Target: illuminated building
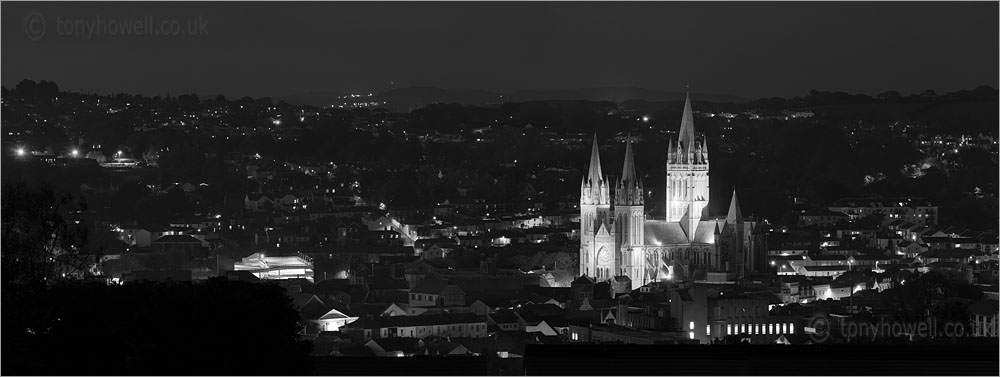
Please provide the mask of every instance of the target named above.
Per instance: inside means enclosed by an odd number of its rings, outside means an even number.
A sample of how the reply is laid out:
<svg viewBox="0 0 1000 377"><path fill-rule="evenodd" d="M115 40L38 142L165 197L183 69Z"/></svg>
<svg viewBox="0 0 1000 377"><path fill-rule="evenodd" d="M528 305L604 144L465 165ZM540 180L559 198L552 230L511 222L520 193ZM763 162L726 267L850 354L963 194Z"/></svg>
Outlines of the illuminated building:
<svg viewBox="0 0 1000 377"><path fill-rule="evenodd" d="M702 279L706 272L729 272L746 273L752 271L757 262L751 251L754 247L753 231L757 222L744 220L734 190L727 216L723 218L708 218L707 211L709 200L709 160L706 137L699 139L695 136L690 98L685 103L679 135L676 143L671 139L667 149L666 184L666 219L650 219L645 213L645 197L650 193L644 190L640 175L636 172L631 140L627 140L623 168L618 182L610 182L602 172L598 142L595 134L587 175L582 180L580 201L581 233L580 273L605 282L617 276L629 276L633 290L652 281L677 278Z"/></svg>
<svg viewBox="0 0 1000 377"><path fill-rule="evenodd" d="M301 254L286 256L267 256L261 253L255 253L234 264L235 271L249 271L260 279L265 280L288 279L303 278L313 282L313 264L311 258Z"/></svg>

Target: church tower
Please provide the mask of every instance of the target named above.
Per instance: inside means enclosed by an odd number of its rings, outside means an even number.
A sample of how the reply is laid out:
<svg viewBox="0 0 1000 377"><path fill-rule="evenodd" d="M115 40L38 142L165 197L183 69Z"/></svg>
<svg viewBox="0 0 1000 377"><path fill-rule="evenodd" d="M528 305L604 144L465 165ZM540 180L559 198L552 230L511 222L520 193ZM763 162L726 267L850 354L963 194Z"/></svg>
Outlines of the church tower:
<svg viewBox="0 0 1000 377"><path fill-rule="evenodd" d="M586 275L604 279L608 278L607 274L613 271L608 265L613 261L615 251L608 247L607 238L612 230L608 229L611 212L610 187L602 172L597 137L595 132L588 174L584 177L581 185L580 208L580 224L581 228L580 237L581 250L580 255L580 273ZM600 257L600 274L597 266ZM601 245L597 245L600 240Z"/></svg>
<svg viewBox="0 0 1000 377"><path fill-rule="evenodd" d="M614 200L615 224L617 237L616 244L619 250L618 258L619 262L617 274L626 275L634 279L633 285L641 283L639 277L643 276L644 266L643 246L644 242L644 203L643 186L635 168L631 137L627 141L621 177L616 187Z"/></svg>
<svg viewBox="0 0 1000 377"><path fill-rule="evenodd" d="M689 241L693 241L699 223L709 202L709 163L706 139L697 140L694 132L693 115L689 94L685 102L678 139L676 144L671 140L668 149L666 189L666 221L671 222L680 222L687 236Z"/></svg>

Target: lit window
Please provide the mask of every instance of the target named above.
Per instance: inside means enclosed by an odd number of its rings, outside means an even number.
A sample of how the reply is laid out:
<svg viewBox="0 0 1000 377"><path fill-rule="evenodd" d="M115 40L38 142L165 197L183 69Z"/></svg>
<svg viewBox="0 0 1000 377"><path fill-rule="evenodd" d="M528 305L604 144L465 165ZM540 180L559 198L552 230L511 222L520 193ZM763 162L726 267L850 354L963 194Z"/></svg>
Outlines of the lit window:
<svg viewBox="0 0 1000 377"><path fill-rule="evenodd" d="M794 323L790 323L789 326L789 331L790 333L794 333L795 332L794 327Z"/></svg>
<svg viewBox="0 0 1000 377"><path fill-rule="evenodd" d="M689 338L691 339L695 339L695 336L693 331L690 331L689 334Z"/></svg>
<svg viewBox="0 0 1000 377"><path fill-rule="evenodd" d="M690 322L689 323L689 330L694 330L694 327L695 325L693 321L692 321Z"/></svg>
<svg viewBox="0 0 1000 377"><path fill-rule="evenodd" d="M732 326L731 324L727 324L727 335L732 335Z"/></svg>

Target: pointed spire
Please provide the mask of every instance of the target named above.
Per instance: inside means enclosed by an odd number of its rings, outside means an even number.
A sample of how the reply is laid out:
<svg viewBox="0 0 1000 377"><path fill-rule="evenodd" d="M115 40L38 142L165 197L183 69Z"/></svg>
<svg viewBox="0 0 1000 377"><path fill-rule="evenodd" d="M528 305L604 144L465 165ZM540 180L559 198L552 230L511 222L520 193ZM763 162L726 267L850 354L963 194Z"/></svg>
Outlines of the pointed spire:
<svg viewBox="0 0 1000 377"><path fill-rule="evenodd" d="M671 135L668 145L668 162L673 162L674 153L674 140L672 136Z"/></svg>
<svg viewBox="0 0 1000 377"><path fill-rule="evenodd" d="M703 140L702 147L705 163L708 163L709 154L708 153L707 140L707 136L703 134Z"/></svg>
<svg viewBox="0 0 1000 377"><path fill-rule="evenodd" d="M686 98L682 117L678 140L685 152L693 150L695 139L693 120L693 115L690 98L689 94L686 94Z"/></svg>
<svg viewBox="0 0 1000 377"><path fill-rule="evenodd" d="M729 223L734 224L742 220L743 217L738 203L737 196L735 188L734 188L728 214L727 215L726 222Z"/></svg>
<svg viewBox="0 0 1000 377"><path fill-rule="evenodd" d="M634 161L632 149L631 136L629 135L626 141L626 148L622 172L620 181L627 187L632 187L629 185L634 185L637 180L637 176Z"/></svg>
<svg viewBox="0 0 1000 377"><path fill-rule="evenodd" d="M589 173L587 178L592 185L597 185L602 179L603 181L603 176L600 161L599 149L596 132L595 131L593 141L592 152L590 160Z"/></svg>

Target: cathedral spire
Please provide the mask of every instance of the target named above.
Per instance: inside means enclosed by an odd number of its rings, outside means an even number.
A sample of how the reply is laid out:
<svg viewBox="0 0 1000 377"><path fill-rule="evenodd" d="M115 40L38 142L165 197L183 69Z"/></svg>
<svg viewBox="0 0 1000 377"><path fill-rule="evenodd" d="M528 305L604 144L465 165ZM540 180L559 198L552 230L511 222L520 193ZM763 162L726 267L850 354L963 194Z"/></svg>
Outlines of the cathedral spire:
<svg viewBox="0 0 1000 377"><path fill-rule="evenodd" d="M734 188L728 214L727 215L726 222L732 224L742 221L742 214L738 203L737 196L735 188Z"/></svg>
<svg viewBox="0 0 1000 377"><path fill-rule="evenodd" d="M587 179L591 185L596 185L603 180L603 176L601 167L598 142L596 133L595 131L593 141L592 152L590 160L589 173Z"/></svg>
<svg viewBox="0 0 1000 377"><path fill-rule="evenodd" d="M633 187L636 183L638 181L635 167L632 149L631 136L629 135L626 141L625 157L620 182L627 187Z"/></svg>
<svg viewBox="0 0 1000 377"><path fill-rule="evenodd" d="M689 94L686 94L685 106L684 106L678 140L685 153L693 150L695 139L695 135L693 121L693 115L690 98Z"/></svg>
<svg viewBox="0 0 1000 377"><path fill-rule="evenodd" d="M702 151L705 164L706 163L708 163L709 156L707 144L707 136L703 134Z"/></svg>
<svg viewBox="0 0 1000 377"><path fill-rule="evenodd" d="M669 138L668 147L668 152L667 159L668 163L673 162L674 154L675 154L674 149L674 140L672 136Z"/></svg>

